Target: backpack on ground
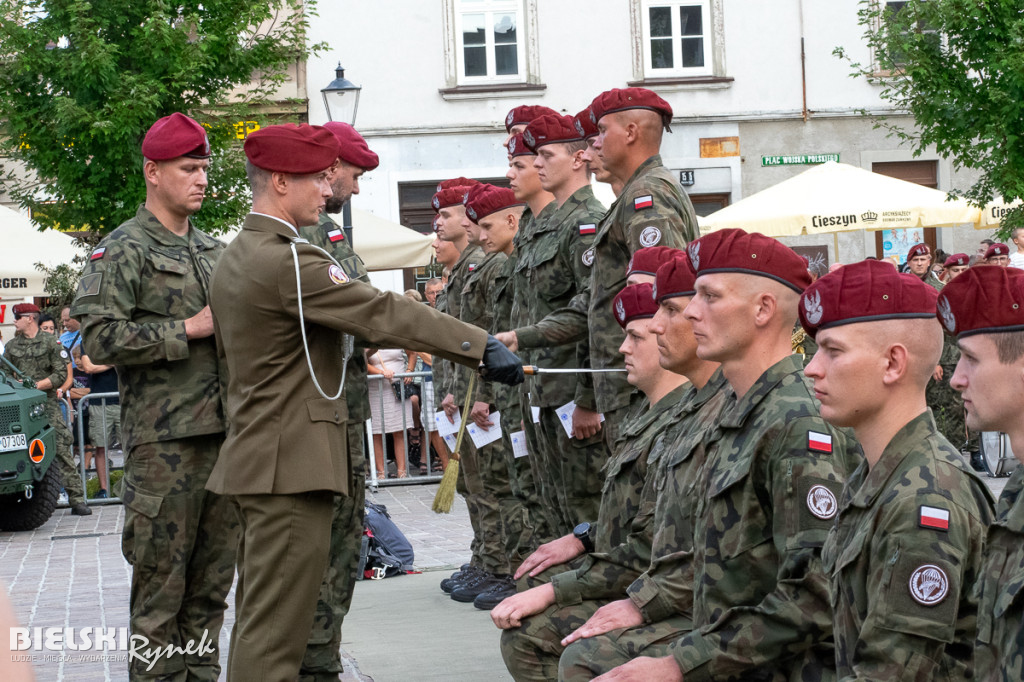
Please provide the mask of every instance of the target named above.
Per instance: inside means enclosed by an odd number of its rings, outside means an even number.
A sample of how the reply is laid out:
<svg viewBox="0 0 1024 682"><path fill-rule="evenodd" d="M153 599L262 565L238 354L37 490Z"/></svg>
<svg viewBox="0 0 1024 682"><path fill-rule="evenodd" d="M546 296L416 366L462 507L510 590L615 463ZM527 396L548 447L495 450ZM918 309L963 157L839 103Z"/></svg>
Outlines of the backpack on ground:
<svg viewBox="0 0 1024 682"><path fill-rule="evenodd" d="M385 506L366 502L364 528L357 576L357 580L368 579L379 579L413 572L414 552L410 542L389 516Z"/></svg>

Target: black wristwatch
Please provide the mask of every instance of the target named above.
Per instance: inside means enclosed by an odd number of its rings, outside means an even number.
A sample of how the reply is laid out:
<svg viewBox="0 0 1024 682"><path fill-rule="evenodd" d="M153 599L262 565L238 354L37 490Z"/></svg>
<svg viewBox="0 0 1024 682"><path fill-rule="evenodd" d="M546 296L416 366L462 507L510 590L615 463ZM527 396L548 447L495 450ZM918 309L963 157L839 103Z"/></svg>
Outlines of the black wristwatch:
<svg viewBox="0 0 1024 682"><path fill-rule="evenodd" d="M591 524L587 522L584 522L577 525L574 529L573 536L581 542L586 553L593 553L595 548L592 536Z"/></svg>

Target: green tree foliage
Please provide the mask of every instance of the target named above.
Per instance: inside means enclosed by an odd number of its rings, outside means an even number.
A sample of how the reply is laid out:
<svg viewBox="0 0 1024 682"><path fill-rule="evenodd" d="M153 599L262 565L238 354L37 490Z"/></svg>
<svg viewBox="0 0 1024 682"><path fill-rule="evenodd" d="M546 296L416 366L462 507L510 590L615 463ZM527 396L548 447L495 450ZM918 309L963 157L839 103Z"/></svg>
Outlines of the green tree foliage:
<svg viewBox="0 0 1024 682"><path fill-rule="evenodd" d="M1000 195L1008 202L1024 196L1024 116L1020 115L1024 94L1024 7L1019 0L915 0L888 3L881 0L862 0L858 15L875 62L871 64L852 63L855 77L865 77L881 86L880 97L915 119L910 129L885 118L879 123L910 144L918 155L930 145L957 166L980 171L980 180L962 194L980 206ZM1008 233L1010 228L1024 225L1020 210L1003 219L1000 233ZM845 56L841 47L835 53Z"/></svg>
<svg viewBox="0 0 1024 682"><path fill-rule="evenodd" d="M3 180L8 191L41 226L106 232L133 215L145 196L140 147L146 131L155 120L176 111L187 113L208 127L213 154L208 197L195 222L215 234L239 223L248 203L243 154L234 123L261 119L256 113L285 80L288 66L307 56L305 36L312 0L93 0L0 0L0 155L9 156Z"/></svg>

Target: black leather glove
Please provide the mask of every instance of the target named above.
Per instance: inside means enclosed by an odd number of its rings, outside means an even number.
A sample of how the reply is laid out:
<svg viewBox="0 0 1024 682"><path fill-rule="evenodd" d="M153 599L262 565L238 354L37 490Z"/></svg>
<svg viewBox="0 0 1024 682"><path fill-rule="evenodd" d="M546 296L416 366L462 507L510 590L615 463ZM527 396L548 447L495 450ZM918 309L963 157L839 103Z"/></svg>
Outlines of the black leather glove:
<svg viewBox="0 0 1024 682"><path fill-rule="evenodd" d="M481 369L481 375L486 379L512 386L522 383L525 377L520 358L492 335L488 335L484 354L482 360L484 366Z"/></svg>

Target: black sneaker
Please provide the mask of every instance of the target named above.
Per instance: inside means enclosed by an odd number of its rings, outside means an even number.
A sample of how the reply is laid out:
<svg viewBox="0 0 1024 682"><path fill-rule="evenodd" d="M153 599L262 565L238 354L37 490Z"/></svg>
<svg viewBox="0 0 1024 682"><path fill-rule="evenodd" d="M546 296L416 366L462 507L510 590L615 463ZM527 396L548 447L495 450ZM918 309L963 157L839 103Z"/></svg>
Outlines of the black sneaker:
<svg viewBox="0 0 1024 682"><path fill-rule="evenodd" d="M451 593L451 598L456 601L466 603L472 603L481 594L496 586L503 584L504 576L500 577L490 573L481 570L477 575L463 582L455 587Z"/></svg>
<svg viewBox="0 0 1024 682"><path fill-rule="evenodd" d="M517 593L515 580L510 576L504 576L501 583L482 593L475 598L473 602L474 606L479 609L488 611L492 609L506 598L514 595Z"/></svg>
<svg viewBox="0 0 1024 682"><path fill-rule="evenodd" d="M71 507L71 515L86 516L93 514L88 505L84 502L79 502Z"/></svg>
<svg viewBox="0 0 1024 682"><path fill-rule="evenodd" d="M441 581L440 586L442 591L447 594L450 594L454 587L477 573L478 569L465 563L459 571L452 573L450 577Z"/></svg>

